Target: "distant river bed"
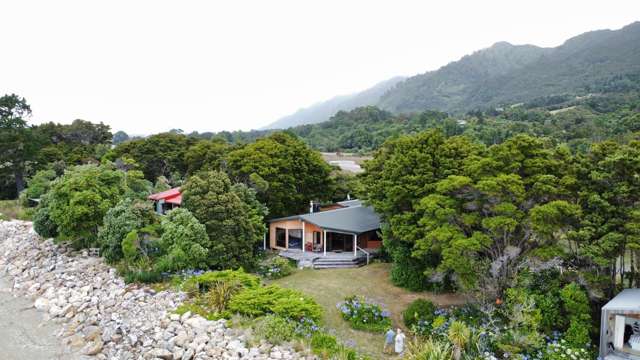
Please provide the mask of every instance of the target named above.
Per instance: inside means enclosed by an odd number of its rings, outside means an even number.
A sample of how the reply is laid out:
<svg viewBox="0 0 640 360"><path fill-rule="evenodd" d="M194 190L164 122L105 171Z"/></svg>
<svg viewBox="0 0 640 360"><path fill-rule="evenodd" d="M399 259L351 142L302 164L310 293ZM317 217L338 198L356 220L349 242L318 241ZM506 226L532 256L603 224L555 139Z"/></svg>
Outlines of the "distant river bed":
<svg viewBox="0 0 640 360"><path fill-rule="evenodd" d="M362 172L363 170L359 164L352 160L332 160L334 161L329 161L330 164L339 166L343 171L347 171L351 172L358 173Z"/></svg>

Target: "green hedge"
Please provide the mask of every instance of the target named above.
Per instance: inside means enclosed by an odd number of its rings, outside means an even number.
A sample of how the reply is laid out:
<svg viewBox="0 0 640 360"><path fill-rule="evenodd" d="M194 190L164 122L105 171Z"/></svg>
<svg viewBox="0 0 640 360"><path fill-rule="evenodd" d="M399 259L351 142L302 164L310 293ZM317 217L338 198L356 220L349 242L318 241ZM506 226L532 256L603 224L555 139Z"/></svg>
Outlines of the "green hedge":
<svg viewBox="0 0 640 360"><path fill-rule="evenodd" d="M252 289L260 286L260 277L247 273L243 269L237 270L228 270L207 272L201 275L190 277L182 285L183 290L191 295L195 295L209 291L214 283L219 282L236 282L246 289Z"/></svg>
<svg viewBox="0 0 640 360"><path fill-rule="evenodd" d="M313 299L296 290L284 288L277 285L270 285L263 287L246 289L233 297L229 304L229 310L233 312L252 317L257 317L269 314L274 314L289 319L297 321L303 318L307 318L319 322L322 316L323 311L321 306L316 303Z"/></svg>

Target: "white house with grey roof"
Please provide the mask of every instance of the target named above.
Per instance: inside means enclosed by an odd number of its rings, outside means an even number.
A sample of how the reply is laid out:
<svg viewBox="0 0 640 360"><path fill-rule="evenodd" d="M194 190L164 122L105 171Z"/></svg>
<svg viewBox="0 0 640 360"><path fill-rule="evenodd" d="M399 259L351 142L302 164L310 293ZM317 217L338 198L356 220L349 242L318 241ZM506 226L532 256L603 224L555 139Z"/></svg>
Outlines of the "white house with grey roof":
<svg viewBox="0 0 640 360"><path fill-rule="evenodd" d="M359 200L349 200L334 204L328 207L320 208L311 204L309 213L269 220L269 248L280 251L283 256L313 264L314 268L359 266L367 262L369 257L377 252L381 245L381 240L379 236L380 224L380 218L371 207L363 205Z"/></svg>

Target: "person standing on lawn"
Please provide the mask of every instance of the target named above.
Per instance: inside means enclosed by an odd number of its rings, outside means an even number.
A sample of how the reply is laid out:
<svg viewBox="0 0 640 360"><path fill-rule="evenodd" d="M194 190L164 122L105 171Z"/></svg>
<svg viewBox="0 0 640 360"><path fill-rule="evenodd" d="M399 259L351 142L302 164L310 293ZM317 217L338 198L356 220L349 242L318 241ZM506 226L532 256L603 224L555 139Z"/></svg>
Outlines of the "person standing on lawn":
<svg viewBox="0 0 640 360"><path fill-rule="evenodd" d="M405 334L402 332L400 328L397 329L397 334L395 338L395 352L399 355L403 354L404 349Z"/></svg>
<svg viewBox="0 0 640 360"><path fill-rule="evenodd" d="M383 349L383 353L387 354L388 353L390 352L390 349L393 345L394 341L395 333L392 328L388 328L390 329L385 333L385 339Z"/></svg>

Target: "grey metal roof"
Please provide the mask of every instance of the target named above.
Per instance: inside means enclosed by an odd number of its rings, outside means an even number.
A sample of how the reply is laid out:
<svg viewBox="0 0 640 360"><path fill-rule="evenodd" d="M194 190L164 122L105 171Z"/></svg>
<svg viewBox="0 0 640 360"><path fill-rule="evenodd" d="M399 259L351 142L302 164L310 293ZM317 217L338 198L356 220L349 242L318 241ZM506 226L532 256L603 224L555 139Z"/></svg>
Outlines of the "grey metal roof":
<svg viewBox="0 0 640 360"><path fill-rule="evenodd" d="M635 310L640 311L640 289L626 289L621 292L604 306L601 310Z"/></svg>
<svg viewBox="0 0 640 360"><path fill-rule="evenodd" d="M353 200L349 200L337 202L337 204L347 207L357 206L361 206L362 204L361 200L355 199Z"/></svg>
<svg viewBox="0 0 640 360"><path fill-rule="evenodd" d="M356 205L343 208L313 213L297 215L270 220L269 222L298 219L305 221L327 230L349 233L359 234L369 231L380 229L380 218L371 207L367 206Z"/></svg>
<svg viewBox="0 0 640 360"><path fill-rule="evenodd" d="M371 207L365 206L353 206L327 211L300 215L301 219L325 229L359 234L365 232L375 230L380 228L380 218Z"/></svg>

